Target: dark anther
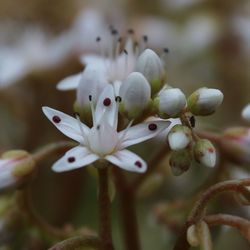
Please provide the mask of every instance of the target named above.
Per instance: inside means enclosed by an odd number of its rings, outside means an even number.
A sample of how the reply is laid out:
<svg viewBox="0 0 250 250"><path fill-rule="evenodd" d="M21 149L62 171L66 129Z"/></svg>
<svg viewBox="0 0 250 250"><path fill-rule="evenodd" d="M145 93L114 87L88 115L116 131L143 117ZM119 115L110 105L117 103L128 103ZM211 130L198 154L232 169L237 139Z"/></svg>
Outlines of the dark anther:
<svg viewBox="0 0 250 250"><path fill-rule="evenodd" d="M100 42L101 41L101 37L98 36L96 39L96 42Z"/></svg>
<svg viewBox="0 0 250 250"><path fill-rule="evenodd" d="M115 99L116 102L121 102L122 100L122 98L120 96L116 96Z"/></svg>
<svg viewBox="0 0 250 250"><path fill-rule="evenodd" d="M164 53L169 53L169 49L167 48L165 48L163 49Z"/></svg>
<svg viewBox="0 0 250 250"><path fill-rule="evenodd" d="M118 31L116 29L112 29L111 32L112 35L117 35L118 33Z"/></svg>
<svg viewBox="0 0 250 250"><path fill-rule="evenodd" d="M99 130L100 130L100 125L97 125L96 129Z"/></svg>
<svg viewBox="0 0 250 250"><path fill-rule="evenodd" d="M58 123L62 122L61 121L61 118L58 116L53 116L52 118L53 122Z"/></svg>
<svg viewBox="0 0 250 250"><path fill-rule="evenodd" d="M122 37L119 37L117 41L120 43L122 42Z"/></svg>
<svg viewBox="0 0 250 250"><path fill-rule="evenodd" d="M148 125L148 129L152 131L156 130L157 129L157 125L154 123L152 123Z"/></svg>
<svg viewBox="0 0 250 250"><path fill-rule="evenodd" d="M127 56L128 54L128 53L126 49L124 49L123 51Z"/></svg>
<svg viewBox="0 0 250 250"><path fill-rule="evenodd" d="M148 36L147 35L143 35L143 40L144 42L148 42Z"/></svg>
<svg viewBox="0 0 250 250"><path fill-rule="evenodd" d="M195 126L196 120L195 122L195 117L193 116L192 115L189 119L191 127L194 128Z"/></svg>
<svg viewBox="0 0 250 250"><path fill-rule="evenodd" d="M92 95L89 95L89 101L92 101Z"/></svg>
<svg viewBox="0 0 250 250"><path fill-rule="evenodd" d="M75 157L69 157L68 160L69 163L71 163L75 162Z"/></svg>
<svg viewBox="0 0 250 250"><path fill-rule="evenodd" d="M133 29L129 29L127 30L128 34L134 34L134 30Z"/></svg>
<svg viewBox="0 0 250 250"><path fill-rule="evenodd" d="M75 112L72 114L76 117L79 117L81 115L77 112Z"/></svg>
<svg viewBox="0 0 250 250"><path fill-rule="evenodd" d="M134 165L140 168L142 167L142 163L139 161L137 161L133 164L136 164Z"/></svg>

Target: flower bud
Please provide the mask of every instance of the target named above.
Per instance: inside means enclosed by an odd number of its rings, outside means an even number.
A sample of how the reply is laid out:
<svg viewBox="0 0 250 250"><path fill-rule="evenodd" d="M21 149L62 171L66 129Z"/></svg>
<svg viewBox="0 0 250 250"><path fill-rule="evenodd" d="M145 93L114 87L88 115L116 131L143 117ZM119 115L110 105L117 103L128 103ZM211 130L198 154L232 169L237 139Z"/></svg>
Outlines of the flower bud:
<svg viewBox="0 0 250 250"><path fill-rule="evenodd" d="M180 151L175 151L171 152L171 154L169 162L173 175L178 176L185 172L190 168L192 161L192 156L189 150L178 150Z"/></svg>
<svg viewBox="0 0 250 250"><path fill-rule="evenodd" d="M250 122L250 103L243 108L245 109L243 109L241 114L243 119L249 122Z"/></svg>
<svg viewBox="0 0 250 250"><path fill-rule="evenodd" d="M168 135L168 141L169 145L172 150L178 150L185 149L190 143L192 138L191 137L191 130L186 126L181 125L177 124L171 129Z"/></svg>
<svg viewBox="0 0 250 250"><path fill-rule="evenodd" d="M12 151L8 151L3 154L0 160L0 189L5 189L19 185L23 180L24 182L24 177L32 173L35 167L35 163L33 159L28 152L21 150L10 150Z"/></svg>
<svg viewBox="0 0 250 250"><path fill-rule="evenodd" d="M189 96L188 101L188 107L191 112L195 115L204 116L209 115L215 112L215 111L221 104L223 100L223 94L220 90L216 89L206 88L205 87L197 90L194 93Z"/></svg>
<svg viewBox="0 0 250 250"><path fill-rule="evenodd" d="M189 244L193 247L195 247L199 246L200 242L197 231L196 226L197 225L192 224L194 225L189 226L187 230L187 240Z"/></svg>
<svg viewBox="0 0 250 250"><path fill-rule="evenodd" d="M186 100L185 96L181 90L177 88L167 88L163 90L162 90L159 95L154 101L156 106L157 106L159 112L159 116L162 118L176 118L183 110L186 106Z"/></svg>
<svg viewBox="0 0 250 250"><path fill-rule="evenodd" d="M141 73L137 72L132 72L127 78L121 86L120 91L120 95L122 99L122 103L121 103L124 109L127 113L129 117L133 118L138 116L148 105L150 102L151 91L150 86L148 82L144 76Z"/></svg>
<svg viewBox="0 0 250 250"><path fill-rule="evenodd" d="M233 162L240 165L249 164L250 162L250 128L246 127L234 127L226 130L223 134L221 138L220 143L221 148L228 158L229 159Z"/></svg>
<svg viewBox="0 0 250 250"><path fill-rule="evenodd" d="M154 51L150 49L145 49L142 53L138 58L135 69L136 69L136 71L140 72L146 77L150 84L151 85L152 93L153 94L157 93L161 88L163 84L166 79L166 77L162 61L159 57Z"/></svg>
<svg viewBox="0 0 250 250"><path fill-rule="evenodd" d="M195 143L193 150L196 161L201 164L208 167L214 167L216 163L216 151L213 145L209 140L205 139L198 139Z"/></svg>

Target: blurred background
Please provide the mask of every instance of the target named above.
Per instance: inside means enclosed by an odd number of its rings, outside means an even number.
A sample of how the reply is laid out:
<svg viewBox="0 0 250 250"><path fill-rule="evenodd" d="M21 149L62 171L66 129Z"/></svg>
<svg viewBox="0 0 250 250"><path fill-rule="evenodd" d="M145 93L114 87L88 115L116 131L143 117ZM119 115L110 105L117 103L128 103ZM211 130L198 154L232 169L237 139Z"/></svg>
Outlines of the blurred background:
<svg viewBox="0 0 250 250"><path fill-rule="evenodd" d="M100 36L112 25L122 32L132 28L139 40L142 35L148 35L148 47L153 48L161 55L166 47L170 52L165 56L169 84L181 88L187 96L199 87L205 86L221 89L225 97L224 102L216 114L208 118L198 118L198 126L217 131L235 125L243 125L240 116L241 110L250 100L250 0L154 0L118 0L114 1L108 0L53 0L0 0L0 152L16 148L21 148L32 152L45 144L65 138L47 121L40 109L45 105L61 110L69 114L73 112L74 92L59 92L55 86L64 77L81 71L83 67L79 61L79 55L99 52L95 39ZM32 184L33 197L35 205L40 214L54 225L61 226L67 223L73 223L76 227L87 226L94 230L97 228L96 179L85 170L79 170L61 174L54 174L49 167L56 158L44 162ZM175 228L159 222L157 215L161 201L163 207L177 200L193 198L196 191L212 173L212 170L196 167L180 177L173 177L168 171L167 160L161 171L164 175L164 180L155 193L138 194L138 212L140 224L140 233L143 249L147 250L154 249L160 250L172 248L175 238ZM9 237L0 237L0 249L48 249L49 243L40 239L35 233L28 230L20 232L20 227ZM221 228L214 231L213 238L216 249L249 249L247 242L234 230L227 228ZM113 207L114 240L118 250L123 249L119 217L119 205L115 199ZM245 215L250 212L246 210L237 211L238 207L229 196L223 204L218 200L213 211L225 211ZM187 211L180 206L177 214L170 212L171 223L177 226L184 222ZM154 145L148 143L143 150L140 146L133 148L143 154L154 149ZM230 166L230 173L226 172L227 177L234 177L234 167Z"/></svg>

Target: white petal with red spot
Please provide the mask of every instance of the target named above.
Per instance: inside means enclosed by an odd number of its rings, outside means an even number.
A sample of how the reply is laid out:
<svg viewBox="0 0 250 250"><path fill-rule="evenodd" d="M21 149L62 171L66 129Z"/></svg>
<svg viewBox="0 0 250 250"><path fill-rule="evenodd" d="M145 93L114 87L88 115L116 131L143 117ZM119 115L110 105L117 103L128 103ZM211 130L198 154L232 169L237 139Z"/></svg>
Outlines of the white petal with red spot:
<svg viewBox="0 0 250 250"><path fill-rule="evenodd" d="M163 121L153 121L147 122L133 126L129 128L126 130L119 132L119 138L121 142L119 148L125 148L132 145L145 141L154 137L164 130L165 129L170 125L170 121L165 121L161 120Z"/></svg>
<svg viewBox="0 0 250 250"><path fill-rule="evenodd" d="M84 135L81 133L88 134L89 132L89 128L85 125L83 123L79 123L76 119L66 114L51 108L47 107L43 107L42 109L44 113L47 117L62 133L76 141L80 143L80 144L84 144L85 142ZM80 128L81 125L82 131Z"/></svg>
<svg viewBox="0 0 250 250"><path fill-rule="evenodd" d="M147 167L147 165L145 161L137 155L132 152L128 150L121 150L111 155L108 155L104 158L106 159L113 164L116 165L121 168L128 171L143 173L146 171Z"/></svg>
<svg viewBox="0 0 250 250"><path fill-rule="evenodd" d="M56 172L60 172L67 171L83 167L88 165L100 158L95 154L91 153L86 147L81 146L77 146L68 151L65 155L56 162L53 164L52 169Z"/></svg>

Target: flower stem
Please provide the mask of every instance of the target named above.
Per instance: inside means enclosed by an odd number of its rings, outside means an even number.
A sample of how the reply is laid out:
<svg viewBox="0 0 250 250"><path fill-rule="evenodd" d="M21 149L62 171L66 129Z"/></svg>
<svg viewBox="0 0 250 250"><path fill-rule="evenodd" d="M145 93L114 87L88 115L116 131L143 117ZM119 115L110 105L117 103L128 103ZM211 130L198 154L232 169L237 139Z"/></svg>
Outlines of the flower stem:
<svg viewBox="0 0 250 250"><path fill-rule="evenodd" d="M111 229L110 210L110 202L108 190L108 168L106 167L104 168L100 168L98 169L99 179L99 192L98 196L99 210L99 233L101 248L101 250L114 250L114 246L113 246Z"/></svg>
<svg viewBox="0 0 250 250"><path fill-rule="evenodd" d="M141 248L140 246L139 235L137 219L135 205L135 192L134 194L135 189L134 189L129 186L128 185L124 175L123 174L119 169L115 168L113 168L116 180L116 187L119 193L120 203L120 209L122 217L123 223L123 228L126 247L127 250L140 250Z"/></svg>

